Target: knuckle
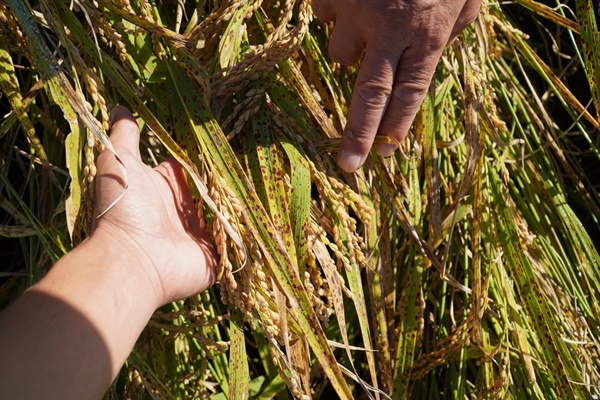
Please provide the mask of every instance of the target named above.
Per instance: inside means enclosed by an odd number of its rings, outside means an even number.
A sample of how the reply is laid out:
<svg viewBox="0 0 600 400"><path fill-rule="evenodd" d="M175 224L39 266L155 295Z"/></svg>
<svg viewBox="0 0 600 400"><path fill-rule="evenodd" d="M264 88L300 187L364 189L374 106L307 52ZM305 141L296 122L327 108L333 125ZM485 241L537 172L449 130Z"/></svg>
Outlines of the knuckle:
<svg viewBox="0 0 600 400"><path fill-rule="evenodd" d="M439 23L435 28L429 25L427 26L420 26L416 33L421 37L420 42L422 46L424 51L428 52L433 51L444 48L450 34L451 26L448 26L448 22L444 21ZM440 29L440 27L444 27L444 29Z"/></svg>
<svg viewBox="0 0 600 400"><path fill-rule="evenodd" d="M367 82L358 86L356 92L359 100L367 106L377 109L382 109L385 107L392 92L391 86L380 82Z"/></svg>
<svg viewBox="0 0 600 400"><path fill-rule="evenodd" d="M444 48L448 40L449 36L458 14L443 6L438 6L426 12L422 12L417 15L415 15L411 24L411 29L409 41L419 45L423 52L429 52Z"/></svg>
<svg viewBox="0 0 600 400"><path fill-rule="evenodd" d="M369 150L372 144L375 133L368 131L363 128L352 125L349 123L346 127L344 134L344 140L348 143L352 143L353 147L363 152L365 152Z"/></svg>
<svg viewBox="0 0 600 400"><path fill-rule="evenodd" d="M415 80L410 82L396 85L392 95L394 103L407 110L418 109L428 90L430 82L428 78L423 78L419 81Z"/></svg>

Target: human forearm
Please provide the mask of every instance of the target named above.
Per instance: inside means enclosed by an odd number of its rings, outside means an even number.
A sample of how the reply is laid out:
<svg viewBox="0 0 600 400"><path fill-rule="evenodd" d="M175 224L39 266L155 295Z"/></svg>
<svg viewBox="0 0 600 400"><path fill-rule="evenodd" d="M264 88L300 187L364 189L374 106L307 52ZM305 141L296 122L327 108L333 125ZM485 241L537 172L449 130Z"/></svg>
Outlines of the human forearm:
<svg viewBox="0 0 600 400"><path fill-rule="evenodd" d="M139 151L139 129L131 113L123 107L116 107L112 113L111 141L121 160L121 166L114 155L106 150L97 158L96 193L96 214L102 213L90 238L60 260L40 282L28 290L0 316L0 399L32 398L81 399L96 399L101 397L129 354L136 340L156 308L171 301L188 297L207 289L216 278L217 256L203 230L181 166L171 158L153 169L143 163ZM128 186L122 176L122 166L127 170Z"/></svg>
<svg viewBox="0 0 600 400"><path fill-rule="evenodd" d="M129 354L137 338L160 302L150 278L141 272L140 258L135 257L124 245L108 242L98 233L59 261L45 278L30 289L0 316L0 341L4 348L0 363L0 398L54 398L67 399L100 398Z"/></svg>

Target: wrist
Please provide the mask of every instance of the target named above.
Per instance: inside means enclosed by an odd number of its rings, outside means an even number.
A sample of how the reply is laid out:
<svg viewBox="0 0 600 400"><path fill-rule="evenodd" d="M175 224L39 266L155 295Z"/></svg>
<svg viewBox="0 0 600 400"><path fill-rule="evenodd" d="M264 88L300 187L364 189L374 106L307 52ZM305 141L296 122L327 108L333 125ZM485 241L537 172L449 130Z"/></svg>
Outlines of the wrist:
<svg viewBox="0 0 600 400"><path fill-rule="evenodd" d="M108 233L98 227L90 237L58 261L42 281L32 289L44 292L61 300L87 318L108 345L111 355L111 370L114 377L130 352L140 334L162 301L152 276L152 268L147 268L146 260L139 253L129 240Z"/></svg>
<svg viewBox="0 0 600 400"><path fill-rule="evenodd" d="M156 308L160 307L162 299L160 291L155 283L151 268L146 268L145 261L128 241L110 237L100 229L96 229L93 235L59 260L51 269L45 278L30 289L56 297L78 309L94 308L100 301L106 313L122 316L126 319L133 313L137 313L139 317L146 318L145 324Z"/></svg>
<svg viewBox="0 0 600 400"><path fill-rule="evenodd" d="M73 251L79 251L89 257L91 253L103 260L100 267L106 269L111 279L115 281L118 286L123 286L127 288L127 296L143 300L154 307L152 311L164 304L164 291L154 264L156 261L149 257L132 235L119 227L114 228L109 224L100 223L90 237Z"/></svg>

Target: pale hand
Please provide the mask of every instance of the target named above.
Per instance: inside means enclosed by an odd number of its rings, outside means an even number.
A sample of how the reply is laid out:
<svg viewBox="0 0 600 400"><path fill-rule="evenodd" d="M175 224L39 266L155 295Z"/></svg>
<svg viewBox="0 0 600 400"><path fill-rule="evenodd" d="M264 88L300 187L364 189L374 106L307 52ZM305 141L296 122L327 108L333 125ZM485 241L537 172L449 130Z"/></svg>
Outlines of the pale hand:
<svg viewBox="0 0 600 400"><path fill-rule="evenodd" d="M0 315L0 343L7 344L0 357L0 398L15 399L53 398L62 399L100 398L117 374L156 308L173 300L185 298L204 290L214 282L217 256L202 229L180 165L171 159L152 169L141 161L139 149L140 131L128 109L119 106L113 110L111 141L127 172L129 187L124 189L123 173L115 156L107 150L102 153L97 163L95 211L97 215L109 209L104 215L96 219L97 225L89 238L59 260L42 280L30 288ZM112 207L108 207L122 194L122 198Z"/></svg>
<svg viewBox="0 0 600 400"><path fill-rule="evenodd" d="M312 0L313 11L322 22L336 21L330 43L329 50L332 58L343 65L349 66L355 64L364 55L354 90L347 122L336 161L344 171L353 172L362 166L377 135L392 137L399 142L404 139L426 94L436 67L444 48L478 15L481 0ZM395 144L381 144L375 147L381 156L390 156L396 148Z"/></svg>
<svg viewBox="0 0 600 400"><path fill-rule="evenodd" d="M153 169L142 162L139 150L140 133L137 124L128 110L123 107L116 107L111 114L112 126L110 139L127 172L129 185L122 199L97 221L92 237L94 241L102 240L114 247L121 249L125 255L133 258L131 265L145 270L135 272L147 278L158 306L179 299L191 296L206 289L214 282L217 256L204 231L200 229L197 212L190 194L182 167L173 159L168 160ZM96 196L95 214L103 212L124 190L123 174L114 155L105 149L97 161Z"/></svg>

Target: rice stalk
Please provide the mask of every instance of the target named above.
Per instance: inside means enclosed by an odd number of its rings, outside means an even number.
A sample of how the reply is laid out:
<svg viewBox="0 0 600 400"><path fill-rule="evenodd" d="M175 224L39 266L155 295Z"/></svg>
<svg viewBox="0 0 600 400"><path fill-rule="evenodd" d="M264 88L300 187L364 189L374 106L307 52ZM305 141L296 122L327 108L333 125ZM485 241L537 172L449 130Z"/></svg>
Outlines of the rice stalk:
<svg viewBox="0 0 600 400"><path fill-rule="evenodd" d="M201 295L158 309L108 396L120 398L330 398L334 394L341 398L591 398L599 393L600 263L594 232L600 229L599 175L589 166L599 162L599 43L594 4L588 0L571 1L572 13L531 0L519 0L517 5L486 3L478 19L443 56L428 95L406 140L394 156L385 160L372 153L362 170L352 175L342 173L333 162L358 69L339 67L327 57L327 44L332 27L313 20L308 1L189 1L173 3L143 0L40 0L26 4L13 0L0 6L0 105L7 114L0 123L2 240L17 240L22 261L0 288L2 304L42 276L56 258L89 234L95 157L106 143L109 109L118 103L130 107L142 127L142 152L153 165L172 154L182 164L220 256L219 284ZM511 20L515 12L547 27L540 35L561 49L545 53ZM588 92L570 85L568 72L581 67Z"/></svg>

